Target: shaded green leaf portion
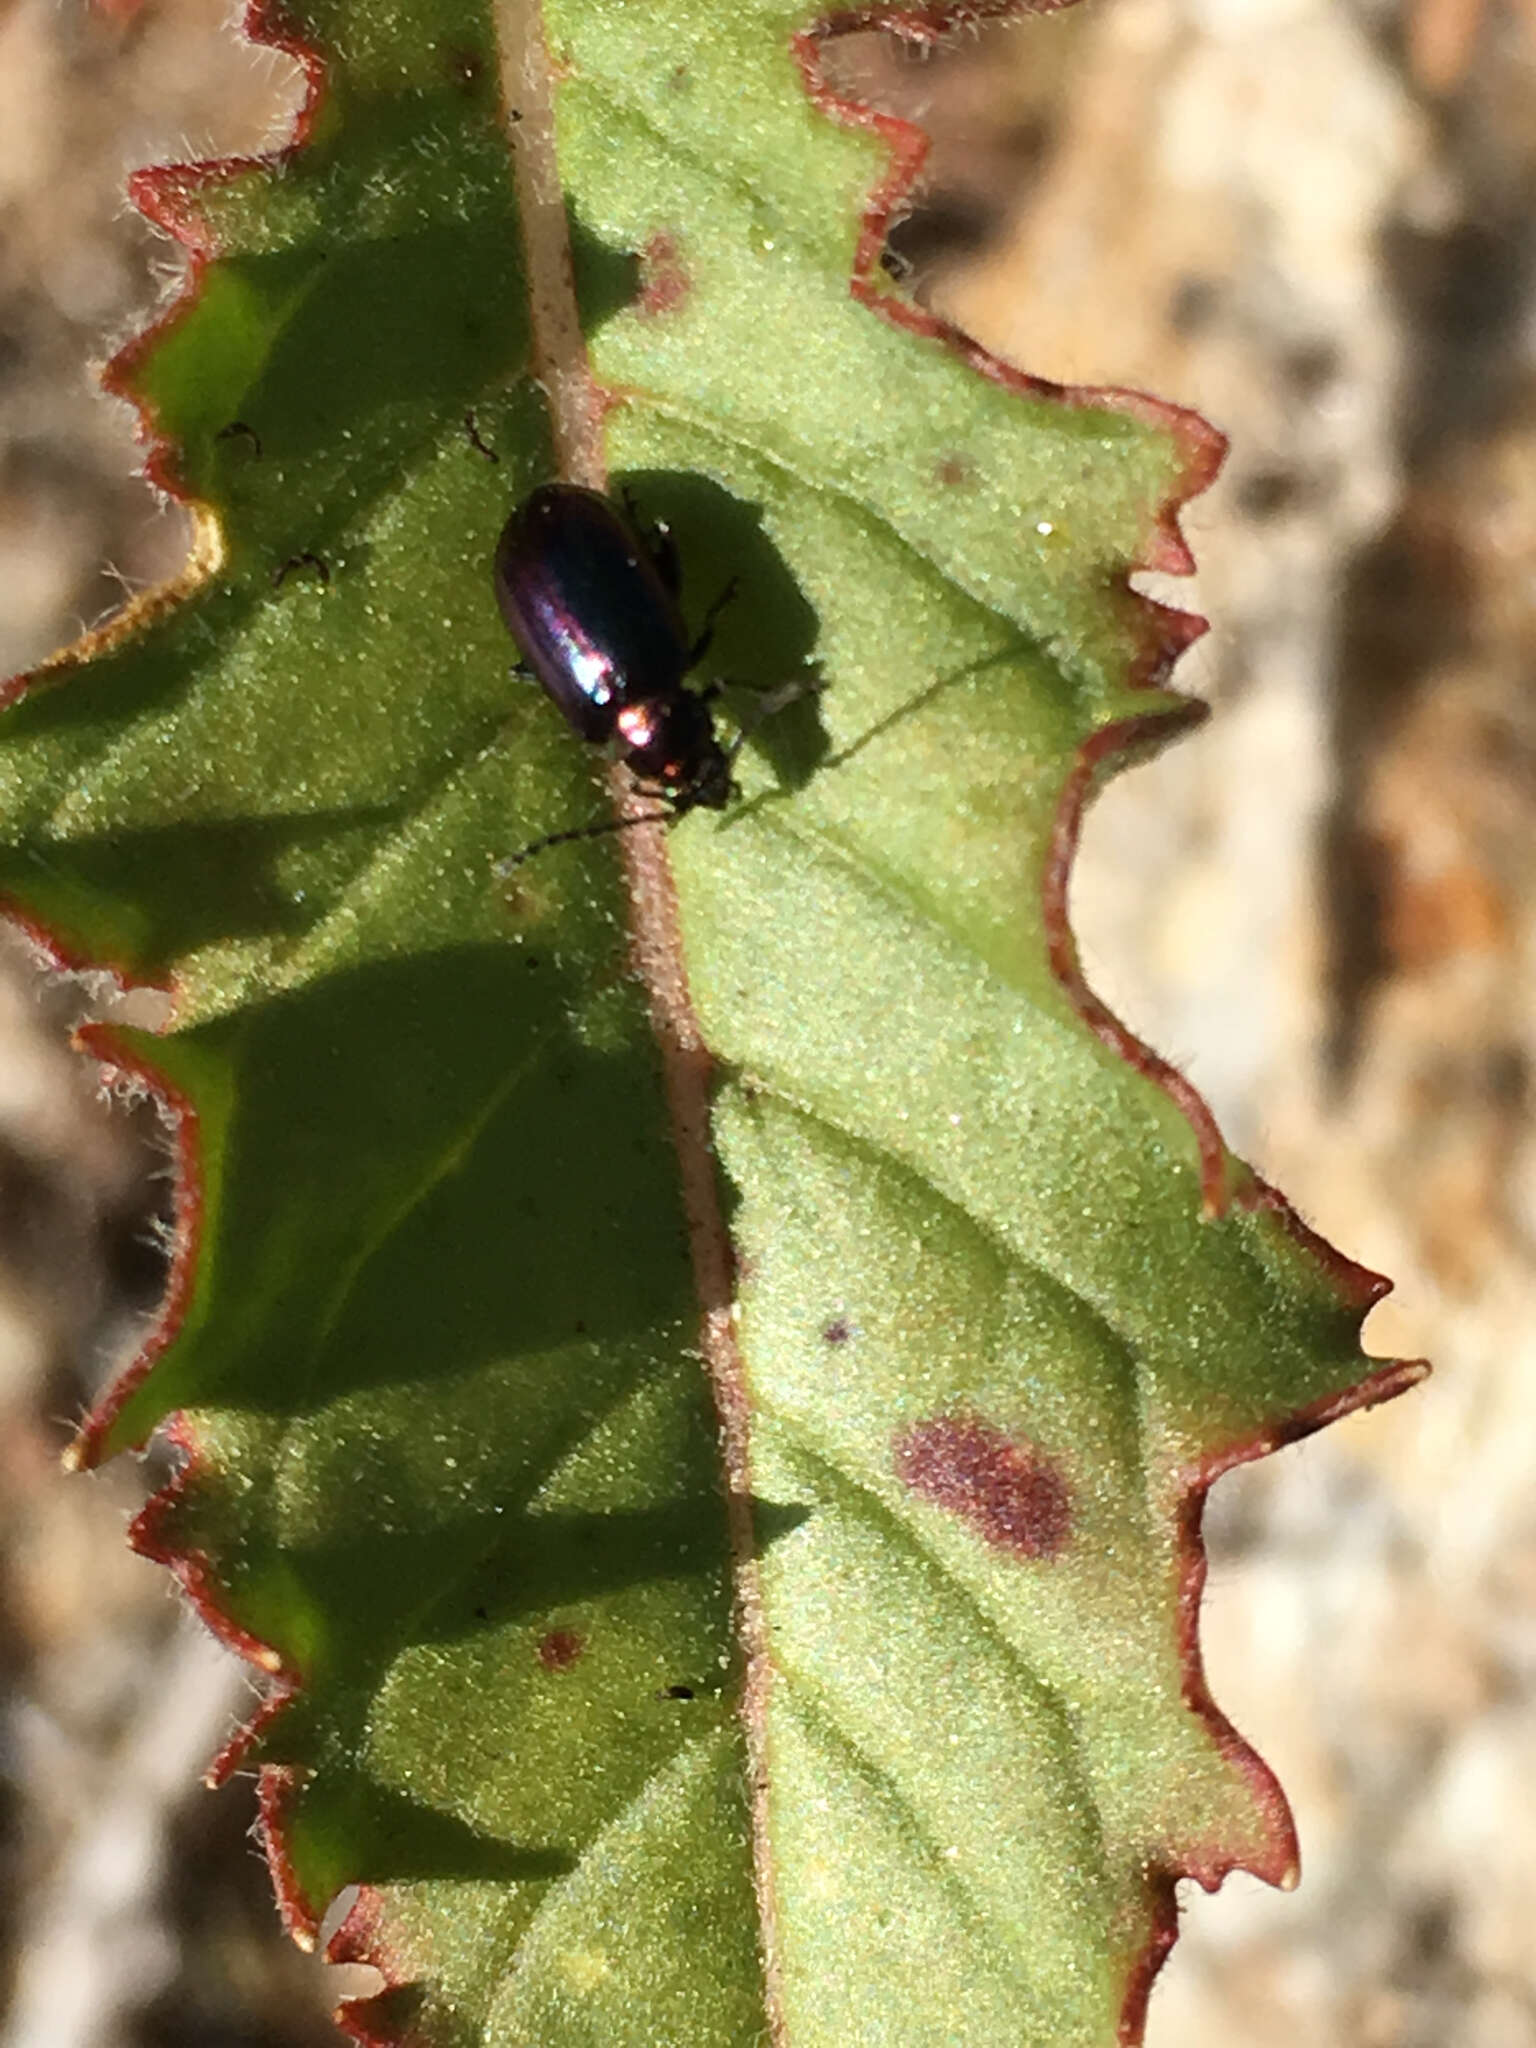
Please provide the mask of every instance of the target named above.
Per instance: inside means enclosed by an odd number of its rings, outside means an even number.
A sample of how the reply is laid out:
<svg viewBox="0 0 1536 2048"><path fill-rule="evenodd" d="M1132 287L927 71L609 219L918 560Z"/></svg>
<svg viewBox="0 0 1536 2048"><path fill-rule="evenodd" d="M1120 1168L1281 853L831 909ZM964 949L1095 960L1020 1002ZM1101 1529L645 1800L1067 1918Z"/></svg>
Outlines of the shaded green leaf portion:
<svg viewBox="0 0 1536 2048"><path fill-rule="evenodd" d="M307 1926L346 1882L370 1886L348 1940L389 1970L375 2033L456 2048L740 2048L766 2037L774 1999L783 2047L1100 2048L1115 2036L1163 1870L1283 1865L1282 1831L1254 1768L1184 1701L1179 1518L1191 1469L1356 1377L1356 1312L1270 1214L1203 1223L1191 1131L1163 1095L1089 1036L1048 971L1040 885L1065 780L1088 736L1176 701L1127 687L1150 628L1122 586L1188 461L1175 436L1122 413L1012 394L849 297L859 218L884 156L807 101L785 7L575 0L552 13L562 167L613 472L677 535L693 621L739 576L714 647L731 717L790 676L826 686L762 727L739 761L745 801L671 834L693 998L721 1065L718 1135L737 1241L770 1684L757 1742L776 1972L765 1993L719 1448L705 1387L674 1166L611 840L562 845L498 882L497 857L603 812L593 766L538 692L510 680L486 565L506 508L551 465L529 348L487 21L422 0L384 10L313 0L298 20L329 61L327 96L300 155L211 185L161 180L161 212L200 215L217 260L130 378L225 533L223 562L191 603L13 705L0 735L0 882L74 950L174 984L177 1029L128 1051L158 1066L197 1114L201 1252L177 1342L101 1421L93 1449L117 1449L185 1407L194 1458L150 1539L210 1569L226 1624L266 1643L301 1690L258 1740L285 1777L278 1852L290 1914Z"/></svg>
<svg viewBox="0 0 1536 2048"><path fill-rule="evenodd" d="M311 1921L345 1882L389 1887L394 1944L424 1983L395 2012L435 2042L538 2037L664 2039L693 2014L708 2040L750 2042L763 2024L721 1484L671 1152L611 847L583 846L507 888L494 862L541 832L602 813L601 781L539 694L513 681L486 565L507 506L550 467L538 394L527 382L524 300L486 24L316 9L310 19L333 63L315 137L290 163L211 185L162 179L160 211L200 217L223 255L132 376L190 485L220 516L225 559L195 599L94 664L37 686L8 712L0 761L3 884L73 950L175 985L177 1030L124 1048L161 1071L197 1115L200 1257L179 1340L108 1421L97 1449L137 1442L171 1408L188 1409L194 1463L177 1498L152 1514L149 1541L210 1562L221 1610L302 1685L258 1753L299 1773L282 1825L289 1908ZM577 250L591 318L631 287L633 259L587 241Z"/></svg>

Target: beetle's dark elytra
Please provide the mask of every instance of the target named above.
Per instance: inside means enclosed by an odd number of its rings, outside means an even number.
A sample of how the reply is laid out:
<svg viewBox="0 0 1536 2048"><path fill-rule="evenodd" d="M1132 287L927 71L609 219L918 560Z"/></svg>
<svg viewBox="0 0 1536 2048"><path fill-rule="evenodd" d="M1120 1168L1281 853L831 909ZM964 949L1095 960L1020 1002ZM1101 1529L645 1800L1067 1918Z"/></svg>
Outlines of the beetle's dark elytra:
<svg viewBox="0 0 1536 2048"><path fill-rule="evenodd" d="M707 697L685 687L685 678L707 646L708 632L692 644L679 606L677 565L664 539L647 537L624 509L602 493L564 482L540 485L516 508L502 531L495 554L494 585L501 614L533 674L575 732L592 744L614 743L629 768L681 812L695 807L724 808L733 794L729 758L715 731Z"/></svg>

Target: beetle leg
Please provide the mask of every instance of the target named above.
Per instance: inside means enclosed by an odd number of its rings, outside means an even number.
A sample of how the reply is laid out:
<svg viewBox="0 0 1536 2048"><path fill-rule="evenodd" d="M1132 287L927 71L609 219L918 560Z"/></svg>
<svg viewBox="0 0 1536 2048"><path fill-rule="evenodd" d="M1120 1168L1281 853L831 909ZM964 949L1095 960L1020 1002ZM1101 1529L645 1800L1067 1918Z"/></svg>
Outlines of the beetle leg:
<svg viewBox="0 0 1536 2048"><path fill-rule="evenodd" d="M647 799L668 804L671 808L668 812L656 814L667 818L680 815L687 806L683 793L673 791L661 783L644 779L637 776L633 778L635 793Z"/></svg>

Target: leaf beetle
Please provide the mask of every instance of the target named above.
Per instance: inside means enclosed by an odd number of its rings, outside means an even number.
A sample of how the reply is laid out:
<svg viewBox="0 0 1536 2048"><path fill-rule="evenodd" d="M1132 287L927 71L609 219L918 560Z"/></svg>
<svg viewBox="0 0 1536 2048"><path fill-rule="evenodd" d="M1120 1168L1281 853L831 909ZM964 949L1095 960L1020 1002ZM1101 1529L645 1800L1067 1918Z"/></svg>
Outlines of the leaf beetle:
<svg viewBox="0 0 1536 2048"><path fill-rule="evenodd" d="M697 638L691 641L680 608L680 570L669 532L643 533L632 511L598 491L562 481L540 485L516 507L499 535L492 576L500 613L534 677L579 737L593 744L615 744L620 757L649 793L665 798L675 816L698 807L723 810L736 793L730 769L743 738L725 748L716 733L710 707L719 685L693 692L684 682L710 645L715 618L734 590L733 584L715 601ZM549 844L617 828L611 823L553 835L502 864L515 865Z"/></svg>

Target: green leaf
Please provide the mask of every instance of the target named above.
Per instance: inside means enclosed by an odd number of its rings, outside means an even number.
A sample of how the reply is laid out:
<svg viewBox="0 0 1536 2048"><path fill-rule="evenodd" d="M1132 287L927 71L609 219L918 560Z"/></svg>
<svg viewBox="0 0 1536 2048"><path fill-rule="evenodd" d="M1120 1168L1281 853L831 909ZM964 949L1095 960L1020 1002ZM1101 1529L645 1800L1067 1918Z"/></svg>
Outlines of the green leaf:
<svg viewBox="0 0 1536 2048"><path fill-rule="evenodd" d="M1357 1326L1376 1290L1225 1153L1198 1098L1100 1009L1081 982L1064 912L1080 812L1104 773L1189 722L1164 675L1191 628L1130 593L1131 569L1186 563L1173 515L1220 452L1202 423L1146 400L1032 384L890 296L876 267L883 221L916 167L912 137L834 106L802 16L786 6L563 0L553 9L558 158L607 468L678 538L693 621L738 577L715 644L730 722L788 676L823 686L758 730L740 758L741 803L670 831L679 955L665 876L639 833L552 846L501 880L503 857L604 814L592 760L536 689L510 678L486 568L501 520L581 423L539 337L560 266L520 255L506 129L538 129L533 102L503 123L491 20L442 5L309 0L294 18L323 65L299 146L276 163L150 174L140 200L200 252L195 291L114 373L155 424L154 469L205 507L195 573L16 692L0 734L0 885L60 950L172 988L170 1032L98 1036L100 1057L157 1085L181 1118L177 1280L164 1325L82 1433L81 1462L138 1442L173 1412L187 1465L138 1526L219 1629L272 1675L271 1703L223 1761L261 1760L268 1843L288 1924L309 1940L339 1887L366 1887L331 1952L380 1963L389 1987L351 2017L364 2039L444 2044L1095 2048L1136 2035L1181 1876L1291 1875L1295 1849L1279 1789L1207 1699L1195 1644L1203 1489L1222 1468L1409 1382L1413 1367L1362 1377ZM714 1132L740 1283L735 1309L700 1128L701 1047L714 1058Z"/></svg>

